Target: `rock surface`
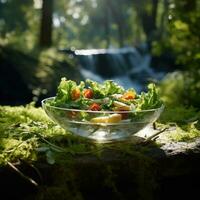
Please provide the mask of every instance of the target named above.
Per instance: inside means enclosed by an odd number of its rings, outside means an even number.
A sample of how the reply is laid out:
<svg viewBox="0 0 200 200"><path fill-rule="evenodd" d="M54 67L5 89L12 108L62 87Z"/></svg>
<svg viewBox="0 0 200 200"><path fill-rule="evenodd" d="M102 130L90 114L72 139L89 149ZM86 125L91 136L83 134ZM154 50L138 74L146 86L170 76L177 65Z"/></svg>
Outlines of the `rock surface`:
<svg viewBox="0 0 200 200"><path fill-rule="evenodd" d="M132 145L133 150L129 154L110 148L104 150L100 157L93 155L76 156L68 163L49 165L42 163L35 163L33 168L23 163L16 165L24 173L38 182L38 186L36 187L17 173L12 171L9 167L0 170L0 182L1 194L5 194L11 198L30 199L42 199L46 200L57 199L84 199L88 200L97 199L128 199L163 199L193 199L198 193L200 173L200 139L198 138L191 142L173 142L165 144L158 148L152 141L148 145L136 144ZM7 188L13 192L9 194Z"/></svg>

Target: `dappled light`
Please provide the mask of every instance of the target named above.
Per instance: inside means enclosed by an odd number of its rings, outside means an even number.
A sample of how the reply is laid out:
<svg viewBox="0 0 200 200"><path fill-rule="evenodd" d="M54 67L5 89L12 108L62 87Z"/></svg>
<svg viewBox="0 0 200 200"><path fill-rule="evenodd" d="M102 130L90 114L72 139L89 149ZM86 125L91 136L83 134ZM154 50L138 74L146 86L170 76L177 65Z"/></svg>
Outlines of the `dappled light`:
<svg viewBox="0 0 200 200"><path fill-rule="evenodd" d="M139 200L195 199L198 192L200 174L199 170L200 164L200 13L200 0L56 0L0 0L0 188L0 200L6 195L7 199L46 200L66 199L79 200L107 199L122 200L134 199Z"/></svg>

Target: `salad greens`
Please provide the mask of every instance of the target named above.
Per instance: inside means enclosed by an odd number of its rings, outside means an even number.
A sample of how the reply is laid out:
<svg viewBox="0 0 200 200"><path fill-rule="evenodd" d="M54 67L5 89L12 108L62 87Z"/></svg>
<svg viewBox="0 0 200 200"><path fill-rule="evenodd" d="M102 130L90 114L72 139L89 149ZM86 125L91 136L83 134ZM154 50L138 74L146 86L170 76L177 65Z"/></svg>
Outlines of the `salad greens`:
<svg viewBox="0 0 200 200"><path fill-rule="evenodd" d="M141 94L137 93L133 87L127 90L115 82L111 80L107 80L102 83L99 83L95 81L87 79L86 81L81 81L78 85L78 83L72 80L67 80L66 78L62 78L57 90L57 94L55 98L50 103L51 106L84 110L99 111L129 111L135 110L137 111L158 108L162 105L162 102L159 95L158 90L154 84L150 83L147 88L147 92L141 92Z"/></svg>

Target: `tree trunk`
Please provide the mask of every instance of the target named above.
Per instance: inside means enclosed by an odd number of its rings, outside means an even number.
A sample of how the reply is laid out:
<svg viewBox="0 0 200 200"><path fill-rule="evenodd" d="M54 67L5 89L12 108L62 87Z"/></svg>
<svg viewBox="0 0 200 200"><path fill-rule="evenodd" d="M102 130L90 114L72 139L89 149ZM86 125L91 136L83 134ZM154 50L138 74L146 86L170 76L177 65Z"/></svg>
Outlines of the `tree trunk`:
<svg viewBox="0 0 200 200"><path fill-rule="evenodd" d="M152 21L153 25L152 23L152 27L155 31L156 27L156 22L157 16L158 4L158 0L152 0Z"/></svg>
<svg viewBox="0 0 200 200"><path fill-rule="evenodd" d="M111 1L108 1L109 6L111 10L113 17L118 29L118 35L119 47L123 47L124 45L124 36L123 25L123 21L122 16L119 11L119 9L115 7Z"/></svg>
<svg viewBox="0 0 200 200"><path fill-rule="evenodd" d="M123 27L123 23L120 22L122 21L118 21L117 23L118 27L118 32L119 42L119 46L121 49L124 45L124 36Z"/></svg>
<svg viewBox="0 0 200 200"><path fill-rule="evenodd" d="M166 34L167 33L165 28L168 18L168 14L167 16L169 4L169 0L164 0L163 4L164 10L161 16L161 20L159 30L159 39L164 37Z"/></svg>
<svg viewBox="0 0 200 200"><path fill-rule="evenodd" d="M136 0L134 3L137 10L138 15L141 21L142 26L144 31L147 38L147 43L150 49L151 49L151 43L154 37L154 34L157 28L156 24L157 14L158 4L158 0L151 0L151 3L152 7L151 12L146 12L148 11L144 10L145 4L145 2L144 2L140 4Z"/></svg>
<svg viewBox="0 0 200 200"><path fill-rule="evenodd" d="M52 42L52 27L53 9L53 0L43 0L42 9L41 27L40 34L40 46L43 47L47 47L51 46Z"/></svg>
<svg viewBox="0 0 200 200"><path fill-rule="evenodd" d="M110 21L109 10L107 6L105 9L105 20L104 18L105 29L106 43L107 43L106 46L108 49L110 45Z"/></svg>
<svg viewBox="0 0 200 200"><path fill-rule="evenodd" d="M156 29L156 22L157 12L158 0L152 0L152 8L151 13L143 12L141 18L143 26L143 28L148 39L149 37L150 41L153 33Z"/></svg>

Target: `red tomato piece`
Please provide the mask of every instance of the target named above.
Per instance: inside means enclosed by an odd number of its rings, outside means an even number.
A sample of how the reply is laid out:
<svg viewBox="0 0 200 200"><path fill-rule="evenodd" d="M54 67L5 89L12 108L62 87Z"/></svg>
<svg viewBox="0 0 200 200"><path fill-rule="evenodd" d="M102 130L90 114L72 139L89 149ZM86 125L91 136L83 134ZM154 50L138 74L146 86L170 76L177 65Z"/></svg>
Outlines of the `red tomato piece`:
<svg viewBox="0 0 200 200"><path fill-rule="evenodd" d="M74 88L76 89L72 90L71 96L72 100L76 100L80 98L81 93L79 89L80 88Z"/></svg>
<svg viewBox="0 0 200 200"><path fill-rule="evenodd" d="M96 111L97 111L101 110L101 106L100 105L96 103L92 103L89 108L89 110Z"/></svg>
<svg viewBox="0 0 200 200"><path fill-rule="evenodd" d="M89 89L85 89L83 92L84 97L90 99L92 99L94 94L93 95L93 90Z"/></svg>

